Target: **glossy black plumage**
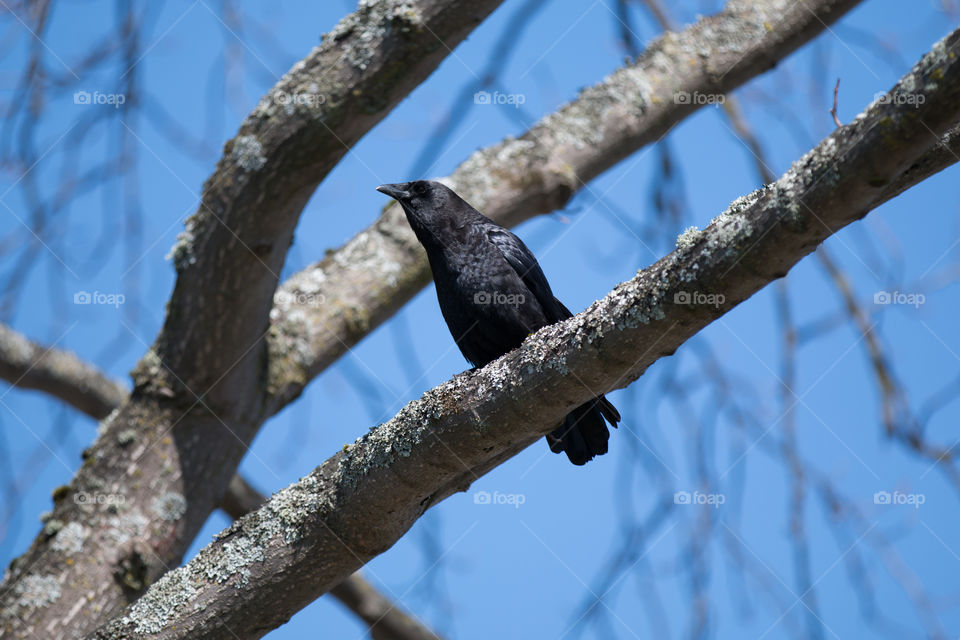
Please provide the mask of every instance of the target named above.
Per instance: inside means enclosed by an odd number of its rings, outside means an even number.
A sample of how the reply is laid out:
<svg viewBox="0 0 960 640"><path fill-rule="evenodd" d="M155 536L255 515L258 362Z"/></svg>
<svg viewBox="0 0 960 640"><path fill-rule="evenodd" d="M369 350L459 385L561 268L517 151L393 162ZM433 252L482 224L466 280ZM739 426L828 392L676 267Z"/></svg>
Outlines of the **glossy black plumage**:
<svg viewBox="0 0 960 640"><path fill-rule="evenodd" d="M461 352L475 367L481 367L520 345L527 336L543 326L571 317L571 312L555 298L535 257L517 236L487 218L443 184L429 180L379 186L378 190L399 201L417 237L426 250L435 282L441 312ZM620 420L618 411L602 395L570 412L563 423L546 437L551 450L557 453L564 451L573 464L582 465L597 455L606 454L609 435L605 420L615 427Z"/></svg>

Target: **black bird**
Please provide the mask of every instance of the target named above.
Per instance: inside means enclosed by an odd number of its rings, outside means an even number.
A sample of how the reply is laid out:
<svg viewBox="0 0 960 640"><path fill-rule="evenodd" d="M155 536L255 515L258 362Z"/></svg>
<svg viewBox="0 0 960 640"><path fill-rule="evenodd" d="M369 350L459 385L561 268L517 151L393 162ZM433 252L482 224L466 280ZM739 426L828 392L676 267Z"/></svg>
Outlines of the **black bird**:
<svg viewBox="0 0 960 640"><path fill-rule="evenodd" d="M398 201L417 237L426 250L434 279L441 312L456 343L465 357L476 367L481 367L519 346L526 337L540 328L571 317L572 313L555 297L534 255L516 235L484 216L449 188L437 181L420 181L381 185L376 189ZM617 409L601 395L568 414L563 424L545 437L553 453L565 452L572 463L579 465L607 452L609 433L604 419L615 427L621 419Z"/></svg>

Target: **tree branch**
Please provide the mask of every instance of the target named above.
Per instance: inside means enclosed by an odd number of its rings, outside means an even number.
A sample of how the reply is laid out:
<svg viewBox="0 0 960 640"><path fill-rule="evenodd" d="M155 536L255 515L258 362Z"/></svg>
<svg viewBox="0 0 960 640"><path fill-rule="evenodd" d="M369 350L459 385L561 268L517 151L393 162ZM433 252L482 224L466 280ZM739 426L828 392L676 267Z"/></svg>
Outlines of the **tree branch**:
<svg viewBox="0 0 960 640"><path fill-rule="evenodd" d="M297 396L311 379L409 300L429 279L424 258L397 208L388 209L378 223L316 266L293 277L275 299L269 328L264 315L299 209L340 150L333 138L350 143L435 62L436 50L416 63L416 46L402 37L410 15L392 17L402 3L384 0L345 19L316 51L284 77L244 124L205 187L203 203L172 252L179 275L162 335L136 368L133 398L103 425L103 432L67 491L55 491L54 517L89 530L87 564L64 565L41 533L28 552L14 562L0 592L0 621L23 637L39 629L54 639L89 627L72 606L92 592L89 607L110 616L175 563L218 502L247 445L263 421ZM458 189L501 223L510 224L561 205L588 180L644 144L655 140L698 106L674 100L679 91L709 93L728 91L769 68L857 4L859 0L758 0L732 3L724 12L657 41L637 63L616 73L523 135L473 155L452 177ZM452 45L492 2L420 0L422 26ZM124 505L79 505L71 495L124 495ZM46 598L23 598L30 584L53 581L61 585ZM368 93L387 101L381 112L352 120L369 107ZM325 96L322 106L308 99L280 108L280 96Z"/></svg>
<svg viewBox="0 0 960 640"><path fill-rule="evenodd" d="M678 239L678 249L620 286L578 316L535 332L522 346L480 370L461 374L406 406L398 415L332 457L301 481L277 493L266 505L235 523L184 566L167 574L125 613L90 637L106 640L137 635L146 638L257 638L286 621L291 615L391 545L430 507L457 491L466 489L477 476L553 428L569 410L600 393L627 386L661 356L670 355L695 333L785 273L831 235L861 217L896 193L958 159L957 123L960 119L960 33L959 29L940 42L891 90L888 100L876 102L801 158L775 183L735 201L703 231L687 232ZM695 293L715 296L713 304L693 304ZM920 92L923 104L891 98ZM928 162L931 153L944 164Z"/></svg>
<svg viewBox="0 0 960 640"><path fill-rule="evenodd" d="M0 324L0 378L19 388L42 391L66 403L85 414L97 419L104 418L127 398L128 392L124 385L111 379L70 352L50 347L40 346L5 325Z"/></svg>
<svg viewBox="0 0 960 640"><path fill-rule="evenodd" d="M100 371L69 352L39 345L0 323L0 377L18 388L30 388L43 391L94 418L103 418L125 401L127 393L121 384L113 381ZM329 592L368 625L374 640L437 640L438 636L404 612L358 574L353 574ZM239 474L231 479L219 507L236 520L261 506L267 499Z"/></svg>
<svg viewBox="0 0 960 640"><path fill-rule="evenodd" d="M134 371L134 389L128 401L103 422L101 433L68 489L56 491L53 517L81 533L82 562L67 562L65 552L51 547L52 538L41 531L28 551L14 562L0 589L0 627L15 637L75 638L115 613L179 560L222 496L253 436L271 412L265 381L268 355L265 337L277 281L301 210L316 186L358 140L437 67L440 62L502 0L379 0L362 3L276 84L242 125L204 186L201 203L171 252L178 276L161 333ZM84 501L85 497L123 496L122 504Z"/></svg>
<svg viewBox="0 0 960 640"><path fill-rule="evenodd" d="M703 106L695 97L726 93L769 69L858 4L859 0L759 0L730 3L722 13L702 19L681 32L662 35L632 64L619 69L602 82L581 92L578 98L538 122L527 133L474 153L447 180L463 197L498 223L508 226L564 206L586 183L635 151L665 136L675 125ZM430 281L426 258L398 206L390 204L374 224L320 262L294 275L282 285L275 299L270 337L270 391L275 394L273 405L280 408L297 396L308 382L398 310Z"/></svg>
<svg viewBox="0 0 960 640"><path fill-rule="evenodd" d="M333 587L329 594L333 596L368 625L372 640L440 640L438 636L421 623L401 610L396 604L387 598L358 573L354 573ZM268 499L237 474L231 481L221 507L226 513L236 520L250 512L259 509Z"/></svg>

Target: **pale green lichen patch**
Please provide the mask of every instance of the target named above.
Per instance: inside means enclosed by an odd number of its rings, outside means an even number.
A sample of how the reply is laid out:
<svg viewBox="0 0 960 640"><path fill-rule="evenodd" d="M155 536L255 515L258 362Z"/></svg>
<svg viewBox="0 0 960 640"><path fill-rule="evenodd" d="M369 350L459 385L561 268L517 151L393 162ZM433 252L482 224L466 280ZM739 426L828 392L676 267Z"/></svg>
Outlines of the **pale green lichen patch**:
<svg viewBox="0 0 960 640"><path fill-rule="evenodd" d="M267 159L263 154L262 146L259 140L255 136L247 135L237 136L233 143L231 155L240 167L247 171L255 171L260 169L266 164Z"/></svg>
<svg viewBox="0 0 960 640"><path fill-rule="evenodd" d="M754 231L753 224L745 214L721 216L710 228L707 235L706 251L712 253L721 250L732 252L737 251L743 242L752 235Z"/></svg>
<svg viewBox="0 0 960 640"><path fill-rule="evenodd" d="M603 126L606 117L614 107L621 104L613 83L604 83L581 91L577 98L541 120L537 127L550 131L557 145L583 149L602 143L607 129Z"/></svg>
<svg viewBox="0 0 960 640"><path fill-rule="evenodd" d="M344 451L339 460L333 478L334 482L350 488L358 486L361 480L371 472L388 468L400 458L408 457L421 443L426 442L428 433L437 419L457 409L466 381L474 374L464 374L427 392L420 398L404 406L393 419L372 429ZM494 388L502 388L509 378L509 372L496 373L490 365L486 368L484 377ZM485 389L480 387L474 390L481 396Z"/></svg>
<svg viewBox="0 0 960 640"><path fill-rule="evenodd" d="M176 616L178 610L193 599L197 592L197 588L191 579L188 567L181 567L169 572L162 577L140 598L134 603L120 622L124 625L132 625L136 632L142 634L150 634L162 632Z"/></svg>
<svg viewBox="0 0 960 640"><path fill-rule="evenodd" d="M615 319L612 326L617 330L635 329L640 326L664 319L665 315L663 308L663 294L666 288L657 281L650 281L645 272L617 287L613 306L609 310L611 317ZM602 327L597 327L594 339L603 338Z"/></svg>
<svg viewBox="0 0 960 640"><path fill-rule="evenodd" d="M408 457L416 445L423 440L423 427L429 423L430 414L423 409L430 407L426 396L407 405L389 422L379 425L357 440L354 446L342 455L339 461L335 477L337 481L349 487L356 487L361 479L372 471L389 467L400 457Z"/></svg>
<svg viewBox="0 0 960 640"><path fill-rule="evenodd" d="M135 429L125 429L118 434L117 437L118 444L123 447L124 447L130 444L135 440L137 433Z"/></svg>
<svg viewBox="0 0 960 640"><path fill-rule="evenodd" d="M385 260L389 247L383 234L367 231L363 231L350 240L343 248L333 254L333 261L341 270L364 273L376 273L378 278L391 287L395 286L398 282L398 277L402 275L402 266L393 260Z"/></svg>
<svg viewBox="0 0 960 640"><path fill-rule="evenodd" d="M44 523L43 531L44 535L48 537L56 535L63 528L64 524L61 520L54 518L49 518Z"/></svg>
<svg viewBox="0 0 960 640"><path fill-rule="evenodd" d="M677 238L675 243L677 249L685 249L690 248L696 244L703 236L703 232L697 226L690 226L681 233Z"/></svg>
<svg viewBox="0 0 960 640"><path fill-rule="evenodd" d="M186 512L187 506L187 502L185 498L182 494L175 492L168 492L155 498L151 505L151 510L161 519L170 522L178 521Z"/></svg>
<svg viewBox="0 0 960 640"><path fill-rule="evenodd" d="M52 543L51 548L62 553L67 556L70 556L81 551L84 543L89 535L90 529L77 522L71 522L62 528L57 534Z"/></svg>
<svg viewBox="0 0 960 640"><path fill-rule="evenodd" d="M248 585L254 564L265 560L267 556L266 547L282 539L286 545L300 539L305 522L328 516L332 508L326 493L326 484L313 473L274 495L262 508L243 517L221 533L188 564L168 573L151 587L149 591L132 606L128 614L120 621L122 625L132 626L137 633L157 633L164 629L186 609L197 611L204 609L204 604L195 601L203 585L212 581L223 584L235 578L234 586L238 588Z"/></svg>
<svg viewBox="0 0 960 640"><path fill-rule="evenodd" d="M119 414L119 408L118 408L111 411L108 416L101 420L97 427L97 435L98 437L102 435L107 432L118 414Z"/></svg>
<svg viewBox="0 0 960 640"><path fill-rule="evenodd" d="M711 221L711 224L717 222L727 216L732 216L745 213L763 196L768 187L764 186L734 200L725 211Z"/></svg>
<svg viewBox="0 0 960 640"><path fill-rule="evenodd" d="M357 69L365 70L374 58L384 38L394 29L404 33L419 29L423 23L423 18L415 3L404 0L360 0L355 11L344 18L328 33L323 36L323 44L336 43L342 59Z"/></svg>
<svg viewBox="0 0 960 640"><path fill-rule="evenodd" d="M240 536L231 539L221 545L214 545L210 547L210 553L205 559L202 567L207 578L211 579L222 584L237 574L241 577L234 584L237 588L248 585L250 574L249 566L255 562L262 562L266 556L263 546L246 536Z"/></svg>
<svg viewBox="0 0 960 640"><path fill-rule="evenodd" d="M192 265L196 264L196 255L194 252L194 246L196 239L196 232L198 228L198 217L194 215L186 219L184 230L178 233L175 244L171 247L170 251L166 254L165 259L172 260L177 271L181 271Z"/></svg>
<svg viewBox="0 0 960 640"><path fill-rule="evenodd" d="M129 510L111 517L107 519L105 533L108 539L112 541L115 546L122 546L133 538L137 538L143 536L147 530L150 521L141 513L135 510Z"/></svg>
<svg viewBox="0 0 960 640"><path fill-rule="evenodd" d="M42 575L30 574L18 581L13 587L13 593L16 599L10 607L3 612L3 618L15 617L20 609L30 610L45 607L57 601L61 595L61 589L56 577L49 575Z"/></svg>
<svg viewBox="0 0 960 640"><path fill-rule="evenodd" d="M690 38L681 40L682 50L691 55L696 55L710 62L710 57L718 60L727 59L717 54L728 53L740 53L753 47L771 33L773 24L777 23L790 5L790 0L782 1L779 5L768 3L759 6L755 3L734 0L728 3L723 12L713 19L705 19L698 22Z"/></svg>
<svg viewBox="0 0 960 640"><path fill-rule="evenodd" d="M788 221L794 224L799 224L802 219L802 214L799 201L797 197L798 193L794 185L788 181L782 179L766 188L769 196L763 206L763 211L772 211L777 214L780 218Z"/></svg>

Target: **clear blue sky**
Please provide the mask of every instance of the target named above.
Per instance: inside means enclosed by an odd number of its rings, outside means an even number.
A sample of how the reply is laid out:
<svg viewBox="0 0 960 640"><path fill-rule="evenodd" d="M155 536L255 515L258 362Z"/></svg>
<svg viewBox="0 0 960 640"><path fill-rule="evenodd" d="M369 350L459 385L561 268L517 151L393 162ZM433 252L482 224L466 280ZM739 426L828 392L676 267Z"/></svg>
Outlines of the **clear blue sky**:
<svg viewBox="0 0 960 640"><path fill-rule="evenodd" d="M799 603L789 532L790 475L777 451L782 435L781 337L772 285L718 321L627 389L610 395L625 419L606 456L577 469L538 443L430 512L395 547L364 569L370 580L449 637L690 637L696 608L690 588L700 574L709 612L707 638L787 638L805 634L805 607ZM81 196L55 220L6 322L38 341L70 349L122 380L157 334L175 274L166 256L222 148L263 93L351 9L348 2L239 2L257 28L229 33L219 19L219 3L153 3L136 82L181 127L209 145L206 155L190 155L142 114L126 123L137 132L143 227L127 241L123 184L116 181ZM957 490L939 470L885 437L866 347L850 324L842 321L799 351L794 415L800 454L861 516L838 521L812 489L804 515L823 637L926 637L918 608L890 573L905 572L907 586L924 585L947 637L960 633L956 577L960 568ZM377 184L447 174L474 150L515 134L624 63L612 0L546 2L531 20L495 89L524 97L523 107L472 104L426 176L411 175L413 160L464 84L481 76L494 43L522 3L508 0L433 75L357 145L318 189L301 219L283 277L306 266L374 221L385 202ZM676 235L687 225L703 226L734 199L758 186L750 152L735 138L718 108L706 107L667 137L686 204L681 221L655 222L651 193L661 175L658 149L644 148L599 178L563 211L528 222L517 231L535 252L559 297L576 312L670 250ZM827 242L877 329L915 410L957 376L960 364L957 318L958 169L954 167L906 193ZM467 367L447 333L431 287L311 385L301 400L264 425L241 470L268 494L294 481L424 391ZM869 0L828 32L737 93L777 175L833 128L829 110L834 80L841 77L839 118L848 122L954 26L933 1ZM5 564L30 544L54 487L70 482L96 424L44 397L1 387L0 480L22 491L1 501L0 560ZM53 73L67 75L87 49L114 25L113 2L58 3L44 41ZM36 143L45 154L33 170L44 198L58 188L72 124L103 105L76 105L71 91L51 98ZM799 326L841 316L842 302L819 264L808 257L787 277L795 320ZM0 176L3 283L32 242L20 168L4 167ZM269 637L363 637L363 627L334 600L324 596ZM0 94L6 107L33 38L7 14L2 38L15 44L0 60ZM82 170L114 154L119 120L86 139L74 160ZM932 416L924 435L949 448L956 440L960 405L954 401ZM718 507L658 503L675 492L699 490L704 469L725 501ZM706 347L731 376L730 396L719 399L698 377ZM576 622L626 544L625 572L587 621ZM121 70L121 64L81 77L80 88L109 95ZM732 397L753 408L759 423L745 430L717 406ZM125 294L122 307L73 305L77 290ZM683 24L720 9L717 1L681 2L673 10ZM924 294L922 306L872 304L881 290ZM924 496L920 507L874 504L874 493L885 491ZM212 516L186 556L190 557L229 521L219 512ZM636 6L633 26L643 46L659 31ZM508 495L520 505L476 504L479 491ZM242 59L241 69L224 81L224 48ZM699 574L690 572L697 542L706 542ZM687 396L670 395L666 380L676 380ZM649 227L655 232L641 243L636 230Z"/></svg>

